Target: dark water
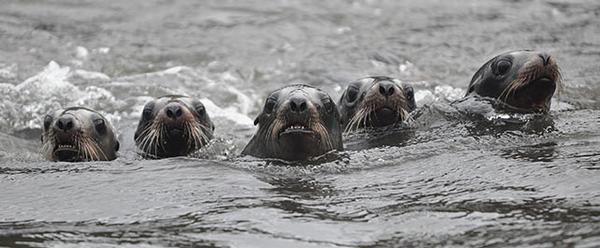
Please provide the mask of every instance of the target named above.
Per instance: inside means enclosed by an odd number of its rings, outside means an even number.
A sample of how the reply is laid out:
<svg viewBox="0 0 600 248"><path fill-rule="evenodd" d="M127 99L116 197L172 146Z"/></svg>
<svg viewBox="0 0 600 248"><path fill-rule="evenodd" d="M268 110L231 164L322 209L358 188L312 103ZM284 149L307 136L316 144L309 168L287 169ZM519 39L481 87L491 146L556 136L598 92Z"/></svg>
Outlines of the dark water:
<svg viewBox="0 0 600 248"><path fill-rule="evenodd" d="M596 1L376 1L32 1L0 0L0 139L0 246L17 247L364 247L419 246L534 247L599 247L600 239L600 3ZM346 136L347 152L331 155L337 159L297 166L237 156L255 130L251 123L267 93L285 84L299 81L321 87L337 99L347 81L373 74L390 75L415 84L420 116L411 128L402 127L377 133L359 133ZM524 48L551 51L561 66L564 84L549 116L507 116L491 112L475 118L462 113L478 103L448 104L462 97L472 74L485 61L500 52ZM132 135L143 104L152 97L173 93L188 94L202 99L216 124L216 141L197 158L179 158L145 161L136 156ZM117 129L122 143L121 158L111 162L77 163L49 163L38 154L41 117L52 110L80 104L103 111Z"/></svg>

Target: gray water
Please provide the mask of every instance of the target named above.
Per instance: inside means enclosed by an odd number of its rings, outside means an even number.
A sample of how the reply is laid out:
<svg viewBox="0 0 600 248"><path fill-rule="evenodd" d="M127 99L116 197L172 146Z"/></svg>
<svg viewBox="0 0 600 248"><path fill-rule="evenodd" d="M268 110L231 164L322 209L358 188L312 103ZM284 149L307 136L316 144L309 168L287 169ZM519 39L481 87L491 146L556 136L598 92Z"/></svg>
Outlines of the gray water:
<svg viewBox="0 0 600 248"><path fill-rule="evenodd" d="M413 246L538 247L599 247L600 243L600 5L599 1L390 1L378 0L356 1L79 1L71 0L37 1L0 0L0 143L0 247L409 247ZM348 81L369 75L389 75L414 84L420 110L413 126L346 135L346 151L329 155L334 158L297 165L238 156L256 128L251 124L268 92L286 84L303 82L322 88L337 99ZM450 104L462 97L472 74L488 59L501 52L524 48L544 50L554 54L561 68L564 84L548 116L508 116L490 112L475 119L463 113L477 103ZM132 136L144 102L164 94L187 94L202 99L216 124L216 140L194 158L143 160L137 155ZM76 105L88 106L104 113L118 131L121 144L120 158L112 162L56 163L44 161L38 152L41 117L55 109Z"/></svg>

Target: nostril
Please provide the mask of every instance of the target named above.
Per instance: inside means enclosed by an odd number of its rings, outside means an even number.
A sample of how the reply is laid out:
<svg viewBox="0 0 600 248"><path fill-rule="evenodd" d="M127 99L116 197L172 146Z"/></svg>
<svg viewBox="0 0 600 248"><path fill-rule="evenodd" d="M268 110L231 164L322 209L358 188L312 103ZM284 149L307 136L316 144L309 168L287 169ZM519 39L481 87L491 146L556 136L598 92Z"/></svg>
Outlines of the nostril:
<svg viewBox="0 0 600 248"><path fill-rule="evenodd" d="M290 106L291 110L295 112L296 110L297 112L297 107L295 103L294 102L293 100L291 103L290 101Z"/></svg>
<svg viewBox="0 0 600 248"><path fill-rule="evenodd" d="M74 124L72 119L67 117L62 117L64 118L60 118L57 122L56 125L59 130L67 131L73 128Z"/></svg>
<svg viewBox="0 0 600 248"><path fill-rule="evenodd" d="M549 54L545 53L540 53L542 54L539 54L540 59L541 58L544 65L548 65L551 57Z"/></svg>
<svg viewBox="0 0 600 248"><path fill-rule="evenodd" d="M305 99L301 98L292 98L290 102L290 107L291 111L296 112L302 112L306 110L307 108L307 104Z"/></svg>
<svg viewBox="0 0 600 248"><path fill-rule="evenodd" d="M389 96L393 95L395 90L394 89L393 85L389 84L380 84L379 87L379 92L384 96Z"/></svg>
<svg viewBox="0 0 600 248"><path fill-rule="evenodd" d="M65 130L69 130L73 128L73 124L72 121L68 121L66 124Z"/></svg>
<svg viewBox="0 0 600 248"><path fill-rule="evenodd" d="M177 105L171 105L166 108L166 115L170 118L174 119L180 117L183 113L181 107Z"/></svg>

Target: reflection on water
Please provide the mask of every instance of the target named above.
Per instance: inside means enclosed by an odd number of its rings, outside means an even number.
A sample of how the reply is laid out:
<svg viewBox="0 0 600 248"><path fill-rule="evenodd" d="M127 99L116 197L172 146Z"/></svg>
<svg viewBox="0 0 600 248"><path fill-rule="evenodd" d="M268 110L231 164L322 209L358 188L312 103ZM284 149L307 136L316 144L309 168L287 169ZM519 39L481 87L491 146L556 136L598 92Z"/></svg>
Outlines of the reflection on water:
<svg viewBox="0 0 600 248"><path fill-rule="evenodd" d="M600 246L600 110L598 22L599 4L595 1L420 1L362 0L304 1L88 1L61 0L48 2L4 1L0 13L0 156L0 246L18 247L384 247L440 246L509 247L525 246L590 247ZM338 99L347 82L370 75L388 75L413 84L418 106L411 124L345 134L345 151L332 152L308 162L289 162L238 156L257 128L252 124L267 94L287 83L310 83ZM564 85L549 116L511 115L494 111L489 102L461 98L473 72L493 55L518 48L543 49L553 54L561 67ZM163 94L189 94L202 100L216 126L214 142L192 157L142 161L133 142L133 134L144 103ZM83 105L100 110L117 128L122 147L119 159L109 162L77 163L48 163L38 155L41 119L49 111L73 105Z"/></svg>
<svg viewBox="0 0 600 248"><path fill-rule="evenodd" d="M556 155L556 148L557 144L553 142L537 144L536 145L511 148L503 150L502 157L509 158L531 162L552 162Z"/></svg>

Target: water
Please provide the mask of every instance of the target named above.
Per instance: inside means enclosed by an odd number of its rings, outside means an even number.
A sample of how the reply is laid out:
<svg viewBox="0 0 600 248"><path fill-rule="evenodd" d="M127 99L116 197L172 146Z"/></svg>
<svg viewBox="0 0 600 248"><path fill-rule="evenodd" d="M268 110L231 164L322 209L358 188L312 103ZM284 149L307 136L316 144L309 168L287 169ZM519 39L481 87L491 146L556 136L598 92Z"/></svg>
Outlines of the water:
<svg viewBox="0 0 600 248"><path fill-rule="evenodd" d="M0 246L21 247L366 247L413 246L476 246L595 247L600 246L600 79L600 3L592 1L463 1L459 4L442 1L242 1L22 1L0 0L0 177ZM421 116L411 126L345 136L347 151L302 166L237 156L256 129L251 125L267 93L286 83L306 82L322 88L337 99L348 81L368 75L389 75L414 83ZM450 102L461 98L473 72L488 59L501 52L520 48L542 49L552 53L560 64L565 84L548 117L495 114L472 100L451 106ZM216 141L198 158L177 158L144 161L136 154L132 136L144 102L157 95L186 93L202 99L216 124ZM111 162L75 163L46 163L38 153L41 118L49 111L73 105L85 105L102 111L118 130L121 146L120 158ZM484 114L473 117L462 110L483 110Z"/></svg>

